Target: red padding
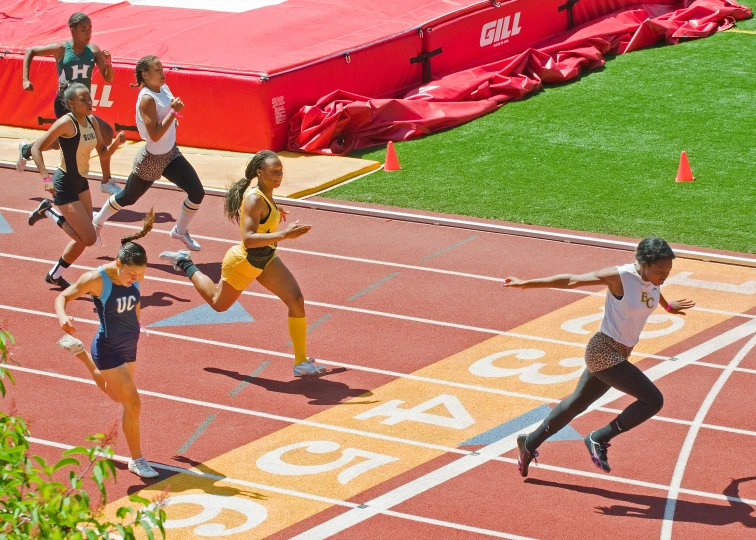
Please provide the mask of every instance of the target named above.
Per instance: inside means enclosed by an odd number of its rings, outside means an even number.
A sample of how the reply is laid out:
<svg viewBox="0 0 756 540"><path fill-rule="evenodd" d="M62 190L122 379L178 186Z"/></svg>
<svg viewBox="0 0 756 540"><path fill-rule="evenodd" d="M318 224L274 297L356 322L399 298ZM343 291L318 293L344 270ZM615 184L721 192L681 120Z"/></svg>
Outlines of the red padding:
<svg viewBox="0 0 756 540"><path fill-rule="evenodd" d="M519 99L541 87L542 83L559 83L575 78L584 69L596 68L604 64L606 53L620 54L649 46L662 39L670 45L681 40L706 37L721 29L729 28L735 21L752 16L751 10L730 0L683 0L678 6L643 4L624 8L579 26L540 45L503 60L443 76L396 99L376 99L340 91L333 92L320 99L315 105L302 107L289 121L289 146L290 150L329 154L342 154L352 150L393 141L410 140L432 132L462 124L494 110L508 101Z"/></svg>

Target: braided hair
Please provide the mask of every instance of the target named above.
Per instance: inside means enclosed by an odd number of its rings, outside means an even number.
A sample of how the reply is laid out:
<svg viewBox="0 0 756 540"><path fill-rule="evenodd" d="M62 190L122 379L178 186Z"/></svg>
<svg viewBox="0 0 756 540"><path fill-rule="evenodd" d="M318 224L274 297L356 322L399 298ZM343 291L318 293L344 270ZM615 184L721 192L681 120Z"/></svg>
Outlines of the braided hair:
<svg viewBox="0 0 756 540"><path fill-rule="evenodd" d="M269 158L278 158L277 154L269 150L261 150L250 159L246 167L244 177L230 185L224 200L224 207L227 218L239 224L241 207L244 193L251 183L251 180L257 177L257 171L263 168L265 161Z"/></svg>
<svg viewBox="0 0 756 540"><path fill-rule="evenodd" d="M91 25L91 20L89 16L82 12L74 12L69 18L68 25L71 30L80 24L85 23L90 23Z"/></svg>
<svg viewBox="0 0 756 540"><path fill-rule="evenodd" d="M149 211L145 217L142 230L135 234L121 239L121 246L118 254L117 259L122 265L135 266L144 266L148 263L146 253L143 247L134 241L144 237L153 227L155 216L154 208Z"/></svg>
<svg viewBox="0 0 756 540"><path fill-rule="evenodd" d="M145 83L143 77L143 73L149 71L154 62L158 60L158 57L154 55L150 55L140 58L137 62L135 68L135 72L136 84L131 84L130 87L142 87Z"/></svg>

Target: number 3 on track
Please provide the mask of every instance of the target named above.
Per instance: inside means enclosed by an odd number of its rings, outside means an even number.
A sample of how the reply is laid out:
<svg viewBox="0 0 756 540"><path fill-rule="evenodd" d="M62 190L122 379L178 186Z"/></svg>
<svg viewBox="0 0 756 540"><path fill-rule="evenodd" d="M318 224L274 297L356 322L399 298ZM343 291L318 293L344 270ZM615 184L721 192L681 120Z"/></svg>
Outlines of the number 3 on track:
<svg viewBox="0 0 756 540"><path fill-rule="evenodd" d="M477 361L468 368L471 374L487 378L500 378L518 376L520 380L526 383L543 385L548 384L559 384L579 377L584 369L584 359L576 357L566 358L559 361L558 365L562 367L578 367L578 369L563 374L549 375L539 371L548 364L536 362L522 367L513 368L495 367L494 362L499 359L512 356L519 360L538 360L547 354L541 349L514 349L492 354Z"/></svg>

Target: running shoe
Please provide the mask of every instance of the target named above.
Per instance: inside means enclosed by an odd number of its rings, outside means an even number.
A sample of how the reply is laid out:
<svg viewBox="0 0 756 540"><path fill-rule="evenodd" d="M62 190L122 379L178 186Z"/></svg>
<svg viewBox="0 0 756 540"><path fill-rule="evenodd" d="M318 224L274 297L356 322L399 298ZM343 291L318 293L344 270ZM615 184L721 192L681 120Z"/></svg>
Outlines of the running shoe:
<svg viewBox="0 0 756 540"><path fill-rule="evenodd" d="M174 265L174 270L180 271L181 270L177 265L178 261L182 259L187 259L191 260L191 253L187 250L182 250L178 251L164 251L159 254L159 258L167 261Z"/></svg>
<svg viewBox="0 0 756 540"><path fill-rule="evenodd" d="M611 468L608 462L607 454L607 450L611 445L608 443L598 443L592 439L593 431L585 437L584 441L588 449L594 464L599 468L606 472L610 472Z"/></svg>
<svg viewBox="0 0 756 540"><path fill-rule="evenodd" d="M18 144L19 154L16 163L16 171L22 172L26 169L27 161L23 154L23 150L26 142L22 140Z"/></svg>
<svg viewBox="0 0 756 540"><path fill-rule="evenodd" d="M45 275L45 280L48 284L55 285L60 288L66 290L71 284L65 279L62 276L57 278L53 278L49 272Z"/></svg>
<svg viewBox="0 0 756 540"><path fill-rule="evenodd" d="M176 226L174 226L170 234L172 238L178 239L182 241L190 250L194 251L198 251L202 248L196 241L192 239L188 231L188 230L182 235L177 232Z"/></svg>
<svg viewBox="0 0 756 540"><path fill-rule="evenodd" d="M27 219L28 225L32 226L40 220L44 219L46 211L52 208L53 204L49 199L43 199L35 210L30 213Z"/></svg>
<svg viewBox="0 0 756 540"><path fill-rule="evenodd" d="M294 366L293 372L295 377L318 376L325 375L327 371L325 367L313 363L315 359L309 358L307 360L301 363Z"/></svg>
<svg viewBox="0 0 756 540"><path fill-rule="evenodd" d="M80 354L86 350L84 345L82 341L75 337L69 334L65 334L57 343L58 346L63 349L75 356Z"/></svg>
<svg viewBox="0 0 756 540"><path fill-rule="evenodd" d="M538 463L537 458L539 455L538 451L529 452L526 447L527 435L523 434L517 436L518 456L518 469L522 477L528 477L528 471L531 460L535 460L536 464Z"/></svg>
<svg viewBox="0 0 756 540"><path fill-rule="evenodd" d="M120 188L112 179L108 181L100 183L100 191L109 195L115 195L119 194L122 190L121 186Z"/></svg>
<svg viewBox="0 0 756 540"><path fill-rule="evenodd" d="M160 475L155 469L153 469L144 457L134 460L130 459L128 463L128 469L142 478L154 478Z"/></svg>

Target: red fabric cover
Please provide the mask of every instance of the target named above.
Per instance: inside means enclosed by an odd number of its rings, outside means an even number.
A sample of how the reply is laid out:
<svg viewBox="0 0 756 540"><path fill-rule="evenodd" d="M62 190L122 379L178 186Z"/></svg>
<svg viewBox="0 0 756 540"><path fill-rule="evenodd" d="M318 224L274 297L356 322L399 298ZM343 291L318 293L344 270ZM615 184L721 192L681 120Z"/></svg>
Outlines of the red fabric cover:
<svg viewBox="0 0 756 540"><path fill-rule="evenodd" d="M393 141L409 140L443 129L459 125L494 110L508 101L519 99L541 87L542 83L559 83L575 78L583 70L603 66L606 53L621 54L649 46L662 39L668 44L676 44L682 39L701 38L732 26L735 20L751 17L751 10L730 0L684 0L681 7L651 4L643 4L625 8L581 25L538 46L502 60L441 77L406 94L401 99L375 99L337 90L323 97L312 106L305 106L290 119L289 146L290 150L329 154L342 154L352 150Z"/></svg>

